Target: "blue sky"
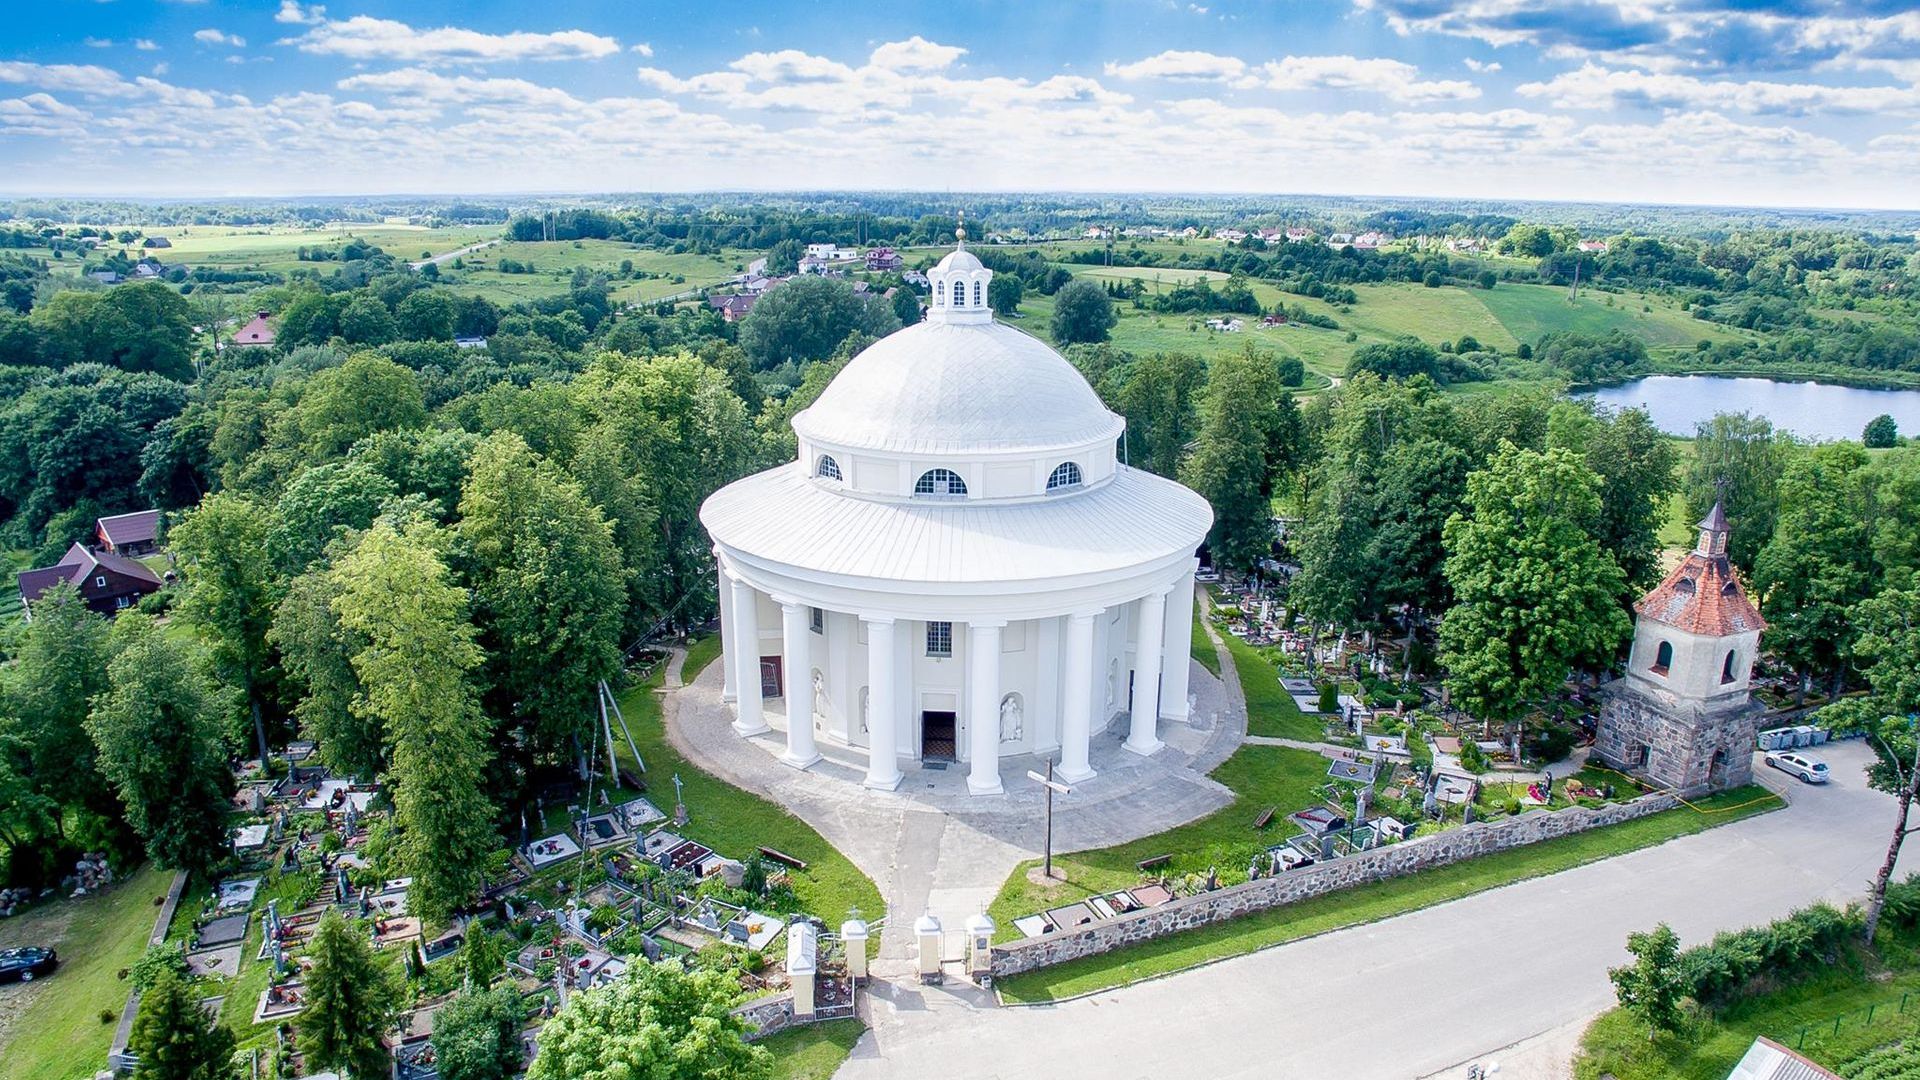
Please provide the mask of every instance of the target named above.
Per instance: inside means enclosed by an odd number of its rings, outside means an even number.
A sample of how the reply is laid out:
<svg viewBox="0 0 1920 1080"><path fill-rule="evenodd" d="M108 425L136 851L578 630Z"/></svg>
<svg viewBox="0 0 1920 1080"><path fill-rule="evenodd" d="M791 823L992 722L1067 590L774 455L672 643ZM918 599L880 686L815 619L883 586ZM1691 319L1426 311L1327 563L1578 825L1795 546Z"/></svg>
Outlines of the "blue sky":
<svg viewBox="0 0 1920 1080"><path fill-rule="evenodd" d="M828 4L643 0L632 3L336 0L321 6L285 0L44 0L12 4L0 53L0 191L171 196L838 188L1329 193L1909 208L1920 205L1920 5L1885 0L1248 0L1150 0Z"/></svg>

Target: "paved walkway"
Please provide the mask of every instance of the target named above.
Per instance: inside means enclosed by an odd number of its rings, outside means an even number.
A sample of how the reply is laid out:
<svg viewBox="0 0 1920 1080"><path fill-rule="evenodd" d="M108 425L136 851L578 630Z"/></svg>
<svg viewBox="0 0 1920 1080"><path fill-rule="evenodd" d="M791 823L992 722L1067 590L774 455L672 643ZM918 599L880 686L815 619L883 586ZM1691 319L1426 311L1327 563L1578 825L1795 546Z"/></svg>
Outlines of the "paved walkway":
<svg viewBox="0 0 1920 1080"><path fill-rule="evenodd" d="M933 911L951 933L990 902L1018 863L1040 855L1044 836L1044 789L1025 774L1045 769L1043 760L1030 754L1001 759L1005 796L978 798L966 793L964 768L928 769L902 762L907 777L895 793L864 789L865 752L820 742L822 761L803 773L780 763L786 720L771 701L766 714L773 733L744 740L731 729L732 711L720 699L722 670L716 661L692 682L666 694L662 705L669 739L684 756L733 784L772 799L806 821L878 884L890 915L875 971L905 975L912 970L911 924L922 912ZM1089 758L1098 775L1055 803L1054 850L1063 852L1108 846L1161 832L1214 811L1232 801L1232 792L1205 775L1240 744L1246 719L1225 686L1197 663L1192 666L1193 718L1189 725L1162 724L1165 748L1149 759L1122 750L1123 723L1095 736ZM677 656L664 681L671 688L680 682Z"/></svg>
<svg viewBox="0 0 1920 1080"><path fill-rule="evenodd" d="M1619 857L1376 923L1320 936L1141 985L1046 1008L993 1008L943 996L906 1024L887 1000L875 1002L876 1032L861 1041L840 1080L934 1074L966 1061L968 1075L1089 1080L1164 1076L1241 1077L1339 1076L1346 1080L1464 1075L1467 1062L1500 1059L1500 1049L1531 1041L1533 1051L1502 1065L1501 1080L1559 1076L1552 1059L1567 1043L1566 1028L1612 1004L1606 968L1624 961L1625 934L1667 920L1690 945L1722 930L1769 921L1813 900L1847 901L1862 893L1884 850L1892 800L1864 786L1870 750L1856 742L1822 748L1837 777L1827 788L1791 787L1792 807ZM1765 772L1762 781L1783 786L1782 774Z"/></svg>

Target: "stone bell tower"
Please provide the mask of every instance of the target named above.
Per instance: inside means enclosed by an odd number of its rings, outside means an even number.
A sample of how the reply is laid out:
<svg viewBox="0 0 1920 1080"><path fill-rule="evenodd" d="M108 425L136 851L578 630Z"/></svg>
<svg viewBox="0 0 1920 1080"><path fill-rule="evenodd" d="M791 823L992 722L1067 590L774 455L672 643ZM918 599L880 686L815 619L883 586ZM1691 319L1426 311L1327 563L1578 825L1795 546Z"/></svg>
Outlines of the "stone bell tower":
<svg viewBox="0 0 1920 1080"><path fill-rule="evenodd" d="M1722 504L1718 501L1700 526L1698 543L1672 572L1636 603L1635 632L1626 674L1605 685L1593 754L1605 764L1660 786L1691 796L1749 783L1756 740L1755 717L1764 709L1750 698L1750 680L1765 623L1736 577L1726 554L1729 527Z"/></svg>

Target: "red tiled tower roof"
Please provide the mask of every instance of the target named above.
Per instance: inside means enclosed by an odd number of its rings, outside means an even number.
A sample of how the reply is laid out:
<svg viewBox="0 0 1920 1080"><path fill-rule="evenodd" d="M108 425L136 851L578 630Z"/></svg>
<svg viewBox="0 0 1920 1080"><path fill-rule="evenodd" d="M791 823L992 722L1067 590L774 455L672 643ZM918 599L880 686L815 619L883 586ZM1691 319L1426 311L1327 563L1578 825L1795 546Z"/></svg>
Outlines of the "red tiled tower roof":
<svg viewBox="0 0 1920 1080"><path fill-rule="evenodd" d="M1635 604L1635 611L1644 617L1697 635L1722 637L1766 629L1764 619L1748 597L1726 555L1726 543L1730 527L1721 504L1717 501L1707 518L1699 523L1699 542L1663 580Z"/></svg>

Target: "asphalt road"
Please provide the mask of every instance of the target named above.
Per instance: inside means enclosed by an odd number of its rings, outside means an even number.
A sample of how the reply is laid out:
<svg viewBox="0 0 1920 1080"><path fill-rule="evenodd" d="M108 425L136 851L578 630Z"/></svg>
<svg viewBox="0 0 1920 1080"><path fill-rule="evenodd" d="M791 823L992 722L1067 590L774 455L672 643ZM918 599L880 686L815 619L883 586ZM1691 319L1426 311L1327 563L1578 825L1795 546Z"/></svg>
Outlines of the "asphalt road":
<svg viewBox="0 0 1920 1080"><path fill-rule="evenodd" d="M1665 920L1690 944L1723 930L1763 923L1817 899L1843 902L1861 895L1884 853L1893 802L1864 784L1868 747L1856 742L1820 748L1836 779L1825 788L1811 788L1766 769L1761 778L1792 797L1791 807L1595 864L1520 883L1385 921L1305 940L1145 984L1049 1007L995 1008L974 992L907 985L876 987L872 1030L838 1075L842 1080L952 1074L982 1079L1046 1076L1051 1080L1162 1080L1169 1077L1275 1077L1410 1078L1450 1069L1588 1016L1613 1004L1605 969L1623 961L1626 934ZM1526 1080L1510 1068L1501 1080Z"/></svg>

